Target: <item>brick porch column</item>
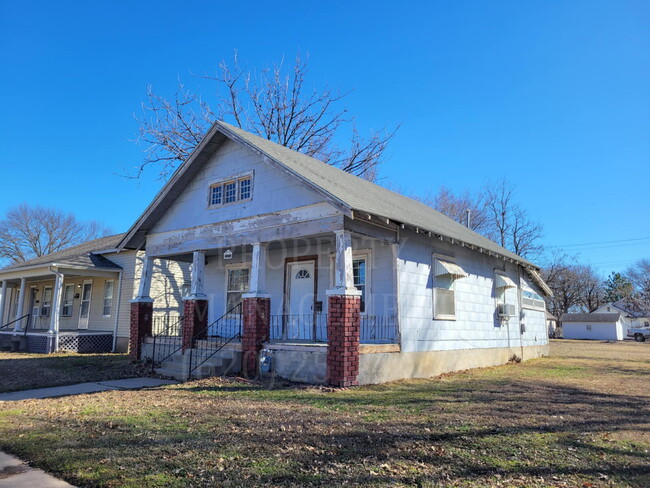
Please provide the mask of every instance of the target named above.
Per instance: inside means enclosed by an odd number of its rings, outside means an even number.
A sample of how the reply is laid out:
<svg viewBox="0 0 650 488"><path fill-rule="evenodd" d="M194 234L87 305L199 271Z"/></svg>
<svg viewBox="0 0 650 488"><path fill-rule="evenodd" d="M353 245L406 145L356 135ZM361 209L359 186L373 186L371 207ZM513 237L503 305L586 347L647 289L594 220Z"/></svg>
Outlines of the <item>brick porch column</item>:
<svg viewBox="0 0 650 488"><path fill-rule="evenodd" d="M183 352L188 348L194 347L194 341L190 340L194 337L196 339L203 339L207 338L208 315L208 299L190 299L184 300L184 316L182 328Z"/></svg>
<svg viewBox="0 0 650 488"><path fill-rule="evenodd" d="M140 299L131 300L130 331L129 354L132 360L140 360L141 347L145 336L151 335L152 331L153 299Z"/></svg>
<svg viewBox="0 0 650 488"><path fill-rule="evenodd" d="M327 383L332 386L345 387L358 386L359 364L360 318L360 305L361 299L359 295L336 295L330 294L328 300L327 331L328 335L327 366Z"/></svg>
<svg viewBox="0 0 650 488"><path fill-rule="evenodd" d="M253 377L258 375L258 361L259 353L262 348L263 343L269 340L270 334L270 297L245 297L242 302L243 310L243 326L241 343L242 345L242 371L245 376Z"/></svg>
<svg viewBox="0 0 650 488"><path fill-rule="evenodd" d="M359 365L360 315L361 292L354 287L352 259L352 239L349 231L342 229L336 231L336 253L334 269L334 288L327 291L328 299L328 347L326 360L327 370L327 383L333 386L345 387L358 385Z"/></svg>
<svg viewBox="0 0 650 488"><path fill-rule="evenodd" d="M145 255L142 262L138 295L131 302L129 356L135 360L140 360L141 348L145 335L152 335L153 299L149 297L153 267L153 259L149 256Z"/></svg>

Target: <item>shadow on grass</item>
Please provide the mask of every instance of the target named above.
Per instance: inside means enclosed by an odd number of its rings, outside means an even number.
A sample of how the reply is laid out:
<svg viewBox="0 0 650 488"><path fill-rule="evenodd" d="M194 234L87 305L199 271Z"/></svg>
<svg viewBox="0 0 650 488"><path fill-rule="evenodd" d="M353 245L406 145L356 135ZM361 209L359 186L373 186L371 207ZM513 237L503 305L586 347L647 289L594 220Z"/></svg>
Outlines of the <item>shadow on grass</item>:
<svg viewBox="0 0 650 488"><path fill-rule="evenodd" d="M491 480L495 477L559 477L594 481L612 480L628 486L647 486L650 479L650 456L647 444L603 444L602 435L619 430L649 431L649 423L640 424L640 413L650 411L648 396L596 392L574 386L512 380L505 391L490 381L474 379L450 382L427 381L325 393L296 388L266 390L260 385L231 383L216 387L180 387L175 391L193 402L214 400L214 410L201 414L193 424L191 402L186 412L172 412L141 423L145 412L134 412L135 420L75 419L77 437L67 440L65 449L58 445L58 420L42 419L51 429L51 434L30 447L28 440L13 440L12 450L47 453L57 447L61 450L42 461L55 472L62 463L70 463L72 452L75 465L94 465L99 453L131 468L135 479L155 470L177 478L180 487L186 475L193 475L192 487L246 479L258 485L341 484L415 484L433 481ZM375 421L364 420L363 414L384 410L391 414L387 420ZM254 399L253 410L261 414L251 419L244 416L243 405ZM226 459L222 464L206 463L207 459ZM200 483L200 475L212 481ZM317 408L299 408L298 403Z"/></svg>

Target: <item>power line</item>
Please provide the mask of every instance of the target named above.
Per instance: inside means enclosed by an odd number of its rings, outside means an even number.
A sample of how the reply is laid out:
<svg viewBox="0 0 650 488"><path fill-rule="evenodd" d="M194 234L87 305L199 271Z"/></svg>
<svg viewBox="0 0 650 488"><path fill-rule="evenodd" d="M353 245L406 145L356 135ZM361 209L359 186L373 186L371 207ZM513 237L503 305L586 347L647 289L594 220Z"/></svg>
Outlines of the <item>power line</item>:
<svg viewBox="0 0 650 488"><path fill-rule="evenodd" d="M650 237L643 237L639 238L635 238L619 240L605 241L576 244L557 245L552 247L568 247L587 246L591 245L612 244L621 243L625 242L640 241L650 240Z"/></svg>

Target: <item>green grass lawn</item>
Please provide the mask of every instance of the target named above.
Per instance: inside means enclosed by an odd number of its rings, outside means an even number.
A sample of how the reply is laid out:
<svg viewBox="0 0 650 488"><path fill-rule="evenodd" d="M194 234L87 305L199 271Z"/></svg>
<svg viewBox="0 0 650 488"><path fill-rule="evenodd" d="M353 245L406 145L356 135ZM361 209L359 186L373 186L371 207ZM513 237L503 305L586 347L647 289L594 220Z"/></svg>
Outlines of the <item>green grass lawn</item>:
<svg viewBox="0 0 650 488"><path fill-rule="evenodd" d="M141 367L131 362L126 354L87 354L61 353L45 355L39 354L0 352L0 392L5 392L71 384L92 381L102 381L130 377L139 376L141 372Z"/></svg>
<svg viewBox="0 0 650 488"><path fill-rule="evenodd" d="M591 343L576 341L557 341L552 344L553 357L447 375L435 379L404 381L383 385L337 390L327 388L262 385L241 380L209 379L154 390L106 392L67 398L0 403L0 448L16 454L78 486L128 487L294 486L374 485L379 486L568 487L650 487L650 345L634 343Z"/></svg>

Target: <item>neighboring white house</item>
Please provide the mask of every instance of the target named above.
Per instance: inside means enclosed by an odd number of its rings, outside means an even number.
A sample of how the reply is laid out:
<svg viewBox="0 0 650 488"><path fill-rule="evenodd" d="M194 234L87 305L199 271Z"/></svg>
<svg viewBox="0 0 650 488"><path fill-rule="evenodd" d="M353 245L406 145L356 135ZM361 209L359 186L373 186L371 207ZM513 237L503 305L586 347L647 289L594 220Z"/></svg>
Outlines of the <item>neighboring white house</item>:
<svg viewBox="0 0 650 488"><path fill-rule="evenodd" d="M564 339L580 339L603 340L623 340L627 332L622 314L619 311L611 313L585 313L563 314L561 318Z"/></svg>
<svg viewBox="0 0 650 488"><path fill-rule="evenodd" d="M559 333L558 329L557 318L551 313L548 310L546 313L547 327L549 338L554 338L559 337Z"/></svg>
<svg viewBox="0 0 650 488"><path fill-rule="evenodd" d="M622 322L626 333L629 328L650 327L650 310L645 310L632 300L630 299L623 299L616 302L610 302L603 305L594 311L593 313L611 313L620 312L622 317Z"/></svg>
<svg viewBox="0 0 650 488"><path fill-rule="evenodd" d="M120 234L90 241L52 254L0 269L0 345L26 348L32 352L48 353L58 349L79 352L94 352L127 351L130 331L130 300L134 298L134 290L138 287L144 253L133 251L117 253L116 248L125 235ZM182 286L189 287L190 276L188 263L155 261L151 295L154 299L155 307L154 325L160 327L172 323L182 315L181 306ZM58 314L52 312L56 309L60 310Z"/></svg>
<svg viewBox="0 0 650 488"><path fill-rule="evenodd" d="M133 356L152 354L157 360L163 354L152 352L152 343L176 346L176 358L190 356L191 372L205 358L240 351L243 371L253 371L262 357L265 369L292 380L343 386L382 382L401 378L428 377L448 371L506 363L513 354L526 359L548 354L548 338L544 295L551 293L535 265L425 205L333 167L218 121L125 235L110 242L111 250L93 252L122 269L97 270L118 280L122 272L122 293L118 293L121 313L111 317L117 350L121 350L128 339ZM183 327L162 333L152 332L151 319L163 305L168 314L183 298ZM27 270L0 270L0 280L26 293ZM61 273L53 258L46 258L38 279ZM155 283L162 267L175 270L167 276L167 288L162 294ZM61 277L53 287L64 297L66 281ZM78 280L81 284L92 270L81 269ZM73 271L61 266L67 277ZM130 309L130 322L124 311Z"/></svg>

